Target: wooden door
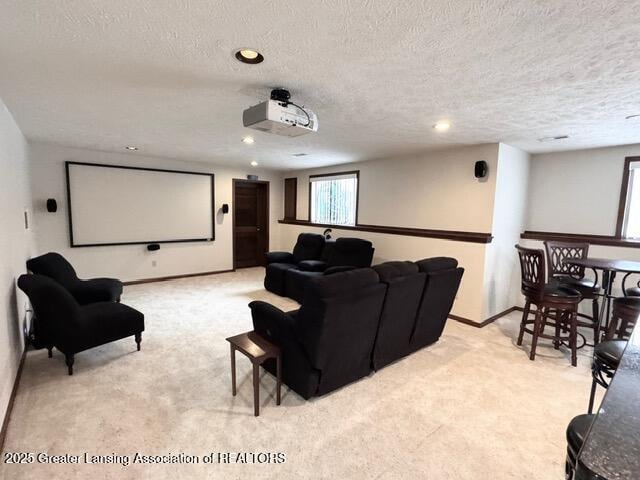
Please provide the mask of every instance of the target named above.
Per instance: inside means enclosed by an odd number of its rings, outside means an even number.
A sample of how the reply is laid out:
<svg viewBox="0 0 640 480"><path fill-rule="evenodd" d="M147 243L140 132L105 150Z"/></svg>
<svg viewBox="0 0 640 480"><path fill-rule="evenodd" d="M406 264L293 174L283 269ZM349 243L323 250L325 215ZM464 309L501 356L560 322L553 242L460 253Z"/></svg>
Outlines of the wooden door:
<svg viewBox="0 0 640 480"><path fill-rule="evenodd" d="M269 232L268 228L269 212L269 183L265 181L254 181L233 179L233 236L234 268L254 267L266 264L265 254L268 250L268 244Z"/></svg>

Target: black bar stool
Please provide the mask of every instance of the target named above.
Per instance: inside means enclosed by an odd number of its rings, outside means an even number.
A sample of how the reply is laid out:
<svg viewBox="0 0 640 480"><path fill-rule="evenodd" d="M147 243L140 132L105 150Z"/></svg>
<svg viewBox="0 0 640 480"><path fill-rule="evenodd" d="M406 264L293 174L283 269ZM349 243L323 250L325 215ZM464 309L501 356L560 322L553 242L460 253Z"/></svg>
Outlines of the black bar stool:
<svg viewBox="0 0 640 480"><path fill-rule="evenodd" d="M562 285L578 291L581 295L582 300L592 300L592 316L578 313L578 317L585 320L578 320L578 326L590 328L593 332L594 345L598 343L597 330L599 323L599 307L598 298L600 287L597 282L597 271L594 281L585 277L585 268L563 262L567 259L584 259L588 257L589 243L561 242L544 241L547 258L549 282L557 281Z"/></svg>
<svg viewBox="0 0 640 480"><path fill-rule="evenodd" d="M618 366L627 344L627 340L640 314L640 297L621 297L614 299L611 320L603 341L594 348L594 354L592 362L592 384L589 401L588 412L592 414L596 388L596 385L600 385L606 389Z"/></svg>
<svg viewBox="0 0 640 480"><path fill-rule="evenodd" d="M576 466L577 459L579 452L583 445L587 434L595 415L591 414L582 414L573 418L569 424L566 431L567 447L567 453L565 465L565 478L568 480L572 480Z"/></svg>
<svg viewBox="0 0 640 480"><path fill-rule="evenodd" d="M526 300L517 343L522 346L523 336L525 332L532 334L532 341L530 359L534 361L538 338L553 339L554 348L559 349L560 344L567 344L571 350L571 360L572 366L577 366L577 308L581 298L579 292L561 285L557 282L546 284L544 251L540 249L531 249L516 245L520 260L522 281L521 290ZM545 326L552 326L556 330L553 335L544 334ZM536 306L534 320L528 320L532 304ZM527 328L527 325L533 325L532 329ZM564 336L562 332L568 332Z"/></svg>

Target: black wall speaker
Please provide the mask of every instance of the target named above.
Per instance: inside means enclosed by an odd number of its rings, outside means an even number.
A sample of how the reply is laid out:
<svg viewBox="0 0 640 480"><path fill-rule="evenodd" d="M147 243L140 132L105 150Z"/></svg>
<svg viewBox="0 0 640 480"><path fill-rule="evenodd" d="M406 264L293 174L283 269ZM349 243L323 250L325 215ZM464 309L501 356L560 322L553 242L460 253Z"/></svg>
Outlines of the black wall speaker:
<svg viewBox="0 0 640 480"><path fill-rule="evenodd" d="M57 202L55 199L51 198L49 198L48 200L47 198L46 205L47 211L53 213L57 211Z"/></svg>
<svg viewBox="0 0 640 480"><path fill-rule="evenodd" d="M147 245L147 250L150 251L156 251L160 249L160 245L156 243L152 244Z"/></svg>
<svg viewBox="0 0 640 480"><path fill-rule="evenodd" d="M227 214L229 211L229 205L227 204L223 204L222 207L222 212L223 214Z"/></svg>
<svg viewBox="0 0 640 480"><path fill-rule="evenodd" d="M483 178L487 175L488 167L487 162L483 160L479 160L481 161L476 161L475 164L474 173L476 178Z"/></svg>
<svg viewBox="0 0 640 480"><path fill-rule="evenodd" d="M257 176L259 175L247 175L247 179L253 181L257 181L259 177Z"/></svg>

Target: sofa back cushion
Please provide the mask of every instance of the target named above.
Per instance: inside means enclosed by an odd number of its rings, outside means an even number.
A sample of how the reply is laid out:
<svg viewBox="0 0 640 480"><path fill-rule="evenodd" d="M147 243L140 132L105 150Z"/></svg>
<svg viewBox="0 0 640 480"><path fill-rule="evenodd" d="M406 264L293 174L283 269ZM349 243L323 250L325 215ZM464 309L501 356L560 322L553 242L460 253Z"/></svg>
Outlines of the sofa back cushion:
<svg viewBox="0 0 640 480"><path fill-rule="evenodd" d="M417 265L412 262L406 262L395 261L381 264L373 267L379 275L380 281L388 285L372 358L372 365L376 370L410 353L410 342L425 285L426 273L420 272Z"/></svg>
<svg viewBox="0 0 640 480"><path fill-rule="evenodd" d="M464 272L463 268L457 267L457 262L454 258L440 257L415 262L420 270L426 274L425 287L411 340L412 349L419 349L438 340L443 330L454 301Z"/></svg>
<svg viewBox="0 0 640 480"><path fill-rule="evenodd" d="M370 267L372 262L374 249L371 242L363 239L342 237L337 239L334 244L331 251L328 262L328 266L344 266L344 265L356 267Z"/></svg>
<svg viewBox="0 0 640 480"><path fill-rule="evenodd" d="M298 237L296 244L293 250L294 259L296 263L306 260L315 260L320 258L325 243L325 239L323 235L310 233L301 233Z"/></svg>
<svg viewBox="0 0 640 480"><path fill-rule="evenodd" d="M46 276L56 281L67 288L77 282L78 278L72 265L60 254L54 252L50 252L43 255L31 259L26 262L27 269L35 274Z"/></svg>
<svg viewBox="0 0 640 480"><path fill-rule="evenodd" d="M370 370L370 360L385 293L386 286L380 283L376 272L370 268L363 268L315 278L309 282L296 322L296 335L302 344L312 365L321 371L318 393L323 394L368 374Z"/></svg>

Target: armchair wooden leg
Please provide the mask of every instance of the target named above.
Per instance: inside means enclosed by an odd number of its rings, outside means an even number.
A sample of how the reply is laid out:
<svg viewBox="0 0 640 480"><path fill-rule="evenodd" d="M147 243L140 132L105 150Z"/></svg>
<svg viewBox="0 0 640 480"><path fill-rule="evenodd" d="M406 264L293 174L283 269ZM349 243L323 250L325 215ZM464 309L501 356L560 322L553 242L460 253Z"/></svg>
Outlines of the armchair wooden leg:
<svg viewBox="0 0 640 480"><path fill-rule="evenodd" d="M135 339L137 346L137 350L140 351L141 349L141 332L135 334Z"/></svg>
<svg viewBox="0 0 640 480"><path fill-rule="evenodd" d="M52 354L53 346L47 346L48 354L48 358L52 358Z"/></svg>
<svg viewBox="0 0 640 480"><path fill-rule="evenodd" d="M68 354L70 355L65 355L65 362L68 368L68 373L69 375L73 375L73 369L74 359L74 355L72 354Z"/></svg>

